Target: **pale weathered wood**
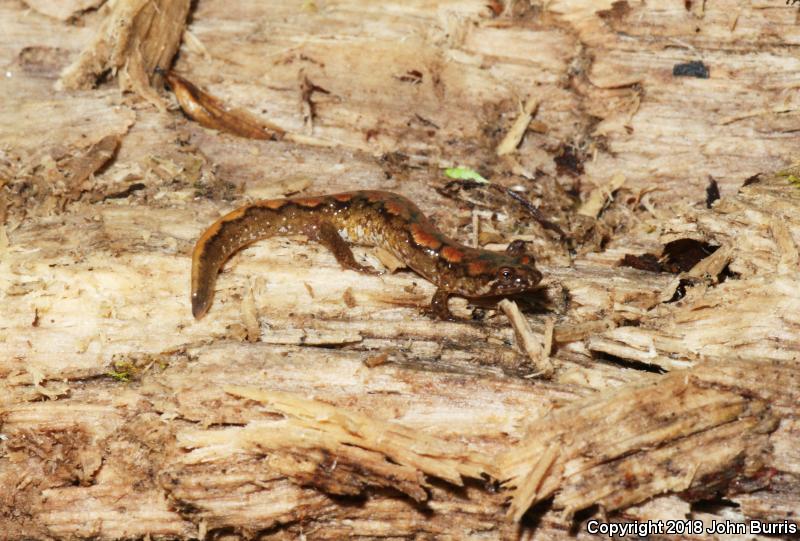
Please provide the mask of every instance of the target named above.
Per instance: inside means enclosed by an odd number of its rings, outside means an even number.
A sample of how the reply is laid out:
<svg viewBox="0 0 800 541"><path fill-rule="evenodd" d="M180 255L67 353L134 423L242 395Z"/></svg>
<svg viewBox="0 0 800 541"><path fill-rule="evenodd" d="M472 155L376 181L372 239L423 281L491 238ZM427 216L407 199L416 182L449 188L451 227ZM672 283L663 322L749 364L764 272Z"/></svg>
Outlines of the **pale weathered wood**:
<svg viewBox="0 0 800 541"><path fill-rule="evenodd" d="M187 22L188 2L58 2L0 0L0 391L0 487L0 532L8 539L230 538L555 539L593 539L578 521L590 516L632 520L699 518L796 522L800 503L799 407L800 171L787 168L796 150L797 96L796 9L777 2L541 2L281 2L199 0ZM532 337L541 337L553 372L544 380L500 309L452 301L453 312L476 321L438 322L420 314L435 288L405 269L373 277L341 270L328 252L302 238L265 240L232 257L221 275L212 311L200 322L191 318L188 289L191 247L202 230L222 213L253 199L360 189L391 189L412 198L449 236L501 249L514 238L527 239L545 276L543 294L518 300ZM288 132L282 141L255 141L203 128L185 118L152 69L169 66L228 104ZM660 254L665 243L689 237L721 248L678 276L618 266L624 255ZM441 166L472 166L493 182L493 187L448 189ZM675 77L673 65L702 59L711 78ZM504 189L509 188L573 238L571 247ZM709 175L718 181L723 199L704 207ZM360 247L356 257L379 268L393 264ZM754 173L760 181L740 187Z"/></svg>
<svg viewBox="0 0 800 541"><path fill-rule="evenodd" d="M59 2L53 2L46 0L25 0L25 3L33 9L49 16L59 19L66 20L78 16L83 12L95 8L103 3L103 0L67 0Z"/></svg>

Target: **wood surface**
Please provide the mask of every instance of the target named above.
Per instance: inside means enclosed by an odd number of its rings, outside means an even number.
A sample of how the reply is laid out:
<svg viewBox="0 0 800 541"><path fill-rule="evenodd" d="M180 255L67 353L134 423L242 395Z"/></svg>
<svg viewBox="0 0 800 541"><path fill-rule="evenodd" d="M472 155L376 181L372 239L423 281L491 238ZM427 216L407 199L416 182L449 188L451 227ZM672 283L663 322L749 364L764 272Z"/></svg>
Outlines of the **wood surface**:
<svg viewBox="0 0 800 541"><path fill-rule="evenodd" d="M798 8L780 0L644 3L629 1L334 1L0 0L0 494L0 539L591 539L586 521L723 520L798 524L800 506L800 167L795 166L799 112ZM393 190L412 199L448 234L468 244L501 250L513 239L525 239L545 277L543 291L499 306L450 302L462 322L437 322L422 314L435 286L369 248L356 248L358 259L394 271L374 276L341 270L330 253L302 238L273 238L234 255L219 278L215 302L203 320L193 320L188 293L193 242L213 220L241 204L261 198L365 189ZM185 115L162 75L170 68L209 94L231 115L267 127L271 137L260 140L202 126ZM473 168L491 183L455 182L444 174L452 166ZM687 539L735 539L726 535L698 534ZM722 198L706 197L713 183Z"/></svg>

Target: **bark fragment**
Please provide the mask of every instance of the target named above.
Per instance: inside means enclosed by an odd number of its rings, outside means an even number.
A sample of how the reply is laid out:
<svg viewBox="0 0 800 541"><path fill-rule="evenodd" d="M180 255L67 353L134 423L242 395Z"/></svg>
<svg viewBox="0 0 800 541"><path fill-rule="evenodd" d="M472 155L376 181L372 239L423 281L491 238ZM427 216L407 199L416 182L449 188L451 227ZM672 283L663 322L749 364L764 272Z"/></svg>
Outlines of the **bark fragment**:
<svg viewBox="0 0 800 541"><path fill-rule="evenodd" d="M190 5L190 0L119 0L110 4L104 21L93 41L81 54L77 60L63 71L59 83L63 89L85 89L95 87L103 74L110 72L118 77L120 89L133 91L163 111L167 108L156 90L162 82L157 70L168 70L179 47Z"/></svg>

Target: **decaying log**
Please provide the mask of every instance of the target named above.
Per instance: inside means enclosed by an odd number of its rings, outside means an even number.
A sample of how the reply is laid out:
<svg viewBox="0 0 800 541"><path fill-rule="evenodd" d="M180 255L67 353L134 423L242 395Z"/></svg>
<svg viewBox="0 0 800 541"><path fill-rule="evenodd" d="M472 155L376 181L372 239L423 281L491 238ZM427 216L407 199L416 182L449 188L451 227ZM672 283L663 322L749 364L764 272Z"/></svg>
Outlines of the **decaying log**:
<svg viewBox="0 0 800 541"><path fill-rule="evenodd" d="M789 166L796 148L798 60L785 51L796 42L795 7L773 4L678 2L657 5L573 0L546 2L197 2L0 0L0 261L0 487L0 538L417 539L591 539L584 521L752 520L795 525L800 507L800 249L800 168ZM255 199L362 189L391 189L412 198L448 234L465 243L501 250L514 240L526 241L545 277L541 291L498 306L450 302L459 322L434 321L421 313L435 287L378 251L356 247L357 259L388 272L373 277L342 270L329 252L301 237L266 239L233 256L218 279L216 301L207 317L196 322L189 307L189 254L202 229L228 210ZM443 167L471 167L478 181L448 179ZM185 115L187 97L206 105L205 116ZM186 79L164 89L160 77L171 68ZM700 533L688 539L727 539L731 537ZM722 197L705 196L712 180Z"/></svg>

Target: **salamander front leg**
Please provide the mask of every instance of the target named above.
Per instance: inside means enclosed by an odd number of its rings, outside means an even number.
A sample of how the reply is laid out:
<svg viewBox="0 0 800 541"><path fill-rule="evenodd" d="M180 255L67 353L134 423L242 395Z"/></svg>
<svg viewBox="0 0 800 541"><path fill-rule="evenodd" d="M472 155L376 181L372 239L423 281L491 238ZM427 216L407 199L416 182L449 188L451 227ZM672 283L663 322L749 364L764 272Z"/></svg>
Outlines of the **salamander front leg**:
<svg viewBox="0 0 800 541"><path fill-rule="evenodd" d="M433 296L429 307L422 311L428 315L444 321L457 321L457 318L449 311L448 302L451 293L440 288L436 290Z"/></svg>
<svg viewBox="0 0 800 541"><path fill-rule="evenodd" d="M357 262L350 247L340 235L335 227L328 222L321 222L308 229L307 234L311 240L318 242L331 251L335 257L337 261L343 268L369 274L382 274L370 266L363 265Z"/></svg>
<svg viewBox="0 0 800 541"><path fill-rule="evenodd" d="M518 239L513 241L507 246L506 251L507 254L513 256L521 256L527 252L527 248L525 242L522 240Z"/></svg>

